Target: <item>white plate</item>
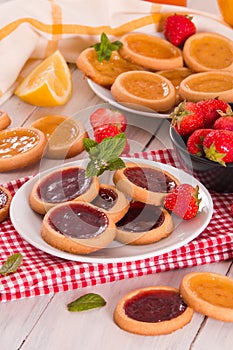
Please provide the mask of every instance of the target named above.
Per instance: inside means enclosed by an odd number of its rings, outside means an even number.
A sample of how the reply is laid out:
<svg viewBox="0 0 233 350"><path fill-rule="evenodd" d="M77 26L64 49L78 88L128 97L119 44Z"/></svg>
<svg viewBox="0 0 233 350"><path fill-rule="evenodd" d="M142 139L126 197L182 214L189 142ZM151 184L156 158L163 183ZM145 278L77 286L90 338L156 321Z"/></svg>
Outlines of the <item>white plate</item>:
<svg viewBox="0 0 233 350"><path fill-rule="evenodd" d="M200 195L202 199L201 203L200 212L194 219L187 221L175 220L175 229L168 237L156 243L142 246L135 246L123 245L115 241L111 243L109 247L88 255L76 255L64 252L50 246L41 238L40 231L42 221L42 217L34 212L29 205L28 198L34 184L39 178L55 169L50 169L34 177L24 184L17 192L13 198L10 210L10 217L15 228L24 239L35 247L54 256L63 258L69 260L93 263L109 263L132 261L151 257L166 253L178 248L189 242L199 235L205 228L208 224L212 216L213 210L213 205L211 197L207 189L201 183L185 172L165 164L142 159L124 158L124 160L134 161L139 163L152 165L168 171L172 174L179 178L181 183L189 183L193 185L199 185L200 189ZM102 175L101 182L112 182L108 172ZM66 163L66 166L73 165L85 165L87 161L74 161L76 162ZM55 168L60 168L61 166Z"/></svg>
<svg viewBox="0 0 233 350"><path fill-rule="evenodd" d="M117 102L113 97L109 89L103 87L95 83L90 79L88 77L87 81L92 91L99 97L113 106L117 108L125 111L143 116L157 118L169 118L171 113L158 113L154 111L149 110L147 111L140 109L131 108L130 104L122 104ZM195 24L198 32L206 32L206 31L218 33L228 37L232 40L232 29L226 25L215 19L207 13L199 11L194 10L189 8L185 8L185 11L189 12L193 17L193 21ZM179 11L184 12L184 7L166 5L162 5L162 12L175 12L175 8L179 13ZM163 34L159 33L155 33L154 26L151 26L151 32L147 25L146 30L140 29L136 31L138 31L156 35L164 38Z"/></svg>

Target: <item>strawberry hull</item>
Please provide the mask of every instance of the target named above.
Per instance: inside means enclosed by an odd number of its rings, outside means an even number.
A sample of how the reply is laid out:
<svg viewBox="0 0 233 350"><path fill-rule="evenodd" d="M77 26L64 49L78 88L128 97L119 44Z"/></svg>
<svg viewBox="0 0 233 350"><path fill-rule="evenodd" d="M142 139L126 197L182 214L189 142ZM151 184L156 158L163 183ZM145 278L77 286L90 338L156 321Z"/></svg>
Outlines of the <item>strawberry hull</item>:
<svg viewBox="0 0 233 350"><path fill-rule="evenodd" d="M185 170L192 174L201 181L206 188L213 191L221 193L233 193L233 163L228 163L224 166L216 162L211 161L206 158L199 157L191 154L187 151L186 143L171 125L170 130L170 137L175 151L178 159L180 163L180 168Z"/></svg>

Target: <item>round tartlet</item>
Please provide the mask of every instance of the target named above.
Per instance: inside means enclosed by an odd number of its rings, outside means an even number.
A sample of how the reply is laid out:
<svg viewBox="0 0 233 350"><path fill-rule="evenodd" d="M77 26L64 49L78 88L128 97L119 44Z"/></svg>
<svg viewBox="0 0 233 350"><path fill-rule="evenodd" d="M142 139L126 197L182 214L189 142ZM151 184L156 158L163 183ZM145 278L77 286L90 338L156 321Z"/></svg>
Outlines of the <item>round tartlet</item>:
<svg viewBox="0 0 233 350"><path fill-rule="evenodd" d="M115 80L111 88L111 92L115 100L118 102L128 105L133 108L148 109L156 111L163 112L170 110L174 106L176 99L176 93L175 88L171 81L159 74L151 72L145 71L131 71L120 74Z"/></svg>
<svg viewBox="0 0 233 350"><path fill-rule="evenodd" d="M40 130L44 133L47 139L47 146L45 152L45 156L49 158L59 159L70 158L75 156L82 152L84 148L83 145L83 139L88 136L88 135L82 123L77 120L65 116L59 115L49 115L39 119L34 122L31 126Z"/></svg>
<svg viewBox="0 0 233 350"><path fill-rule="evenodd" d="M186 303L196 311L205 315L212 318L227 322L233 322L233 280L223 275L214 273L206 272L193 272L185 275L181 282L180 287L180 291L182 296Z"/></svg>
<svg viewBox="0 0 233 350"><path fill-rule="evenodd" d="M32 209L36 212L43 215L51 208L63 202L72 201L82 201L91 202L97 195L99 191L99 182L97 177L86 178L85 173L85 168L78 166L69 166L61 169L55 170L38 180L34 185L30 193L29 198L29 203Z"/></svg>
<svg viewBox="0 0 233 350"><path fill-rule="evenodd" d="M0 223L4 221L9 215L9 211L10 205L12 198L11 194L5 187L1 186L0 187Z"/></svg>
<svg viewBox="0 0 233 350"><path fill-rule="evenodd" d="M42 238L50 245L58 249L75 254L88 254L90 253L106 247L112 242L115 237L115 224L111 218L102 210L88 203L72 201L60 204L49 210L49 211L44 217L42 222L41 233Z"/></svg>
<svg viewBox="0 0 233 350"><path fill-rule="evenodd" d="M198 72L214 70L220 70L233 71L233 41L225 36L216 33L208 32L203 32L201 33L197 33L189 37L186 41L183 48L183 54L184 60L187 66L194 71Z"/></svg>
<svg viewBox="0 0 233 350"><path fill-rule="evenodd" d="M139 70L143 68L124 59L117 51L113 51L109 60L104 60L100 62L98 58L97 54L94 48L88 48L83 51L79 55L76 62L77 66L85 75L96 83L102 86L106 87L110 87L113 83L118 75L124 72L132 70Z"/></svg>
<svg viewBox="0 0 233 350"><path fill-rule="evenodd" d="M1 110L0 111L0 131L6 128L11 124L11 120L7 113Z"/></svg>
<svg viewBox="0 0 233 350"><path fill-rule="evenodd" d="M195 102L205 99L218 98L224 100L228 102L233 102L233 72L221 71L212 71L204 72L193 74L184 79L180 84L179 93L182 99L184 99Z"/></svg>
<svg viewBox="0 0 233 350"><path fill-rule="evenodd" d="M42 158L46 144L46 139L43 133L39 130L34 128L19 127L17 128L7 129L0 131L0 168L2 172L4 172L26 167L37 162Z"/></svg>
<svg viewBox="0 0 233 350"><path fill-rule="evenodd" d="M113 181L118 189L133 199L133 200L148 204L157 205L162 205L166 194L170 192L180 183L178 179L170 173L159 168L144 164L140 164L131 162L127 162L125 168L122 168L115 171L113 177Z"/></svg>
<svg viewBox="0 0 233 350"><path fill-rule="evenodd" d="M139 202L132 201L130 204L130 208L122 219L116 223L116 239L122 243L132 245L142 245L154 243L168 236L172 232L174 228L174 224L171 215L163 208L157 206L149 205Z"/></svg>
<svg viewBox="0 0 233 350"><path fill-rule="evenodd" d="M193 310L185 304L179 293L179 290L175 288L167 286L153 286L135 290L125 295L118 303L114 311L114 320L117 325L125 331L137 334L150 336L168 334L182 328L191 321L193 314Z"/></svg>
<svg viewBox="0 0 233 350"><path fill-rule="evenodd" d="M118 221L125 215L129 208L129 202L125 195L116 188L115 186L106 184L100 184L99 188L99 192L97 196L92 202L92 204L100 208L110 215L114 222Z"/></svg>
<svg viewBox="0 0 233 350"><path fill-rule="evenodd" d="M119 51L121 56L123 56L125 59L151 70L161 70L178 68L183 66L183 58L181 50L166 40L159 37L148 34L135 32L133 33L128 33L124 35L120 39L123 45Z"/></svg>

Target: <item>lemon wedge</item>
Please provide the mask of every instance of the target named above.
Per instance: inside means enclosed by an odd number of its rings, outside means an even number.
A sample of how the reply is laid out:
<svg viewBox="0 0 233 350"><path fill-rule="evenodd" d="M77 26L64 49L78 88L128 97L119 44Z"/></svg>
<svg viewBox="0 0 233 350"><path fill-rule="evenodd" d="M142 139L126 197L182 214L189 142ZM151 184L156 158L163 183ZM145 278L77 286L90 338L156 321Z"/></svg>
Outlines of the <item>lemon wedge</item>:
<svg viewBox="0 0 233 350"><path fill-rule="evenodd" d="M25 78L22 82L17 88L15 92L16 95L27 103L38 106L49 107L63 105L68 102L72 92L72 79L71 75L70 70L64 58L58 49L52 55L48 57L32 70Z"/></svg>

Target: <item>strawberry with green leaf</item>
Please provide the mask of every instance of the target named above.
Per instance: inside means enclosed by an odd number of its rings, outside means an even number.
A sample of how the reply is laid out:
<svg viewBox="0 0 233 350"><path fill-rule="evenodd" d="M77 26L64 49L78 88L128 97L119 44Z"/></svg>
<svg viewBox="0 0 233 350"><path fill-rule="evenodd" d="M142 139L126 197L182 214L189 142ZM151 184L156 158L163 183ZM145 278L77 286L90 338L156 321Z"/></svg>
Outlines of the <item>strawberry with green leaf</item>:
<svg viewBox="0 0 233 350"><path fill-rule="evenodd" d="M192 16L177 14L173 14L175 15L168 16L164 24L164 34L165 38L175 46L179 46L183 45L186 40L192 35L196 33L196 27L192 20Z"/></svg>
<svg viewBox="0 0 233 350"><path fill-rule="evenodd" d="M205 154L207 158L224 166L228 163L233 162L233 131L225 130L214 130L208 134L205 138L203 142L203 147Z"/></svg>
<svg viewBox="0 0 233 350"><path fill-rule="evenodd" d="M199 198L199 186L194 187L189 184L181 184L176 186L174 190L166 195L164 202L164 207L168 210L172 212L185 220L193 219L197 214L199 210L199 206L202 198Z"/></svg>
<svg viewBox="0 0 233 350"><path fill-rule="evenodd" d="M211 129L197 129L190 135L187 141L187 149L189 153L200 157L204 156L203 144L204 138L213 130Z"/></svg>
<svg viewBox="0 0 233 350"><path fill-rule="evenodd" d="M197 102L197 104L200 108L202 110L204 121L204 127L207 128L212 128L215 122L221 115L221 113L226 113L228 114L232 112L230 105L226 102L222 100L217 98L213 98L213 99L202 100L202 101Z"/></svg>

